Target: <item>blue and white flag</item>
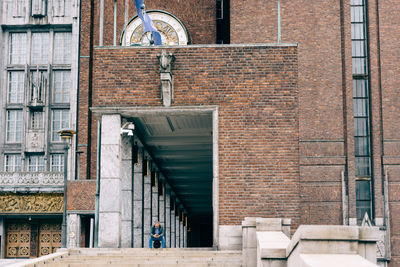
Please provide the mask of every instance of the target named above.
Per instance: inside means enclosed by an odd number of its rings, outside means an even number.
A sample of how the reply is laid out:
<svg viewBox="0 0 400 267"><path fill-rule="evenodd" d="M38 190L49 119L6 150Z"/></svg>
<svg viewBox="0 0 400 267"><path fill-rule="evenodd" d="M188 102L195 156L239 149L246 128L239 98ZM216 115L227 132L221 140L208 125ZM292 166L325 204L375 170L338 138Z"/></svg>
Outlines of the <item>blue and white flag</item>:
<svg viewBox="0 0 400 267"><path fill-rule="evenodd" d="M138 17L142 20L144 29L144 33L149 32L151 32L153 41L155 45L162 45L161 35L160 34L156 28L155 28L153 23L151 19L145 11L144 8L142 11L141 7L143 6L143 1L145 0L135 0L135 3L137 11Z"/></svg>

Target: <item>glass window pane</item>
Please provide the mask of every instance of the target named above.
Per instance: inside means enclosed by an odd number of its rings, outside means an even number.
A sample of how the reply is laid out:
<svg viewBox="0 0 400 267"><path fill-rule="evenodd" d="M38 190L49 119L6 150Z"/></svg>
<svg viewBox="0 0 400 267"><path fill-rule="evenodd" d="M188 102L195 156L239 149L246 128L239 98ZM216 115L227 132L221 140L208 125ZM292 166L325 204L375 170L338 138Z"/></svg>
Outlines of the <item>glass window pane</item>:
<svg viewBox="0 0 400 267"><path fill-rule="evenodd" d="M40 155L32 155L30 156L29 157L29 171L32 172L41 172L45 171L45 165L44 156Z"/></svg>
<svg viewBox="0 0 400 267"><path fill-rule="evenodd" d="M355 118L354 121L355 122L354 125L355 129L354 127L355 136L367 136L368 134L367 122L367 118Z"/></svg>
<svg viewBox="0 0 400 267"><path fill-rule="evenodd" d="M369 146L368 137L355 137L355 156L369 156Z"/></svg>
<svg viewBox="0 0 400 267"><path fill-rule="evenodd" d="M8 172L20 172L22 168L21 167L21 155L17 154L8 154L10 155L5 155L5 171Z"/></svg>
<svg viewBox="0 0 400 267"><path fill-rule="evenodd" d="M6 137L7 142L16 143L21 142L22 136L22 110L10 110L8 111L7 112L7 139Z"/></svg>
<svg viewBox="0 0 400 267"><path fill-rule="evenodd" d="M61 139L58 133L61 129L65 129L69 128L69 110L67 109L58 109L52 111L52 141L57 141L55 142L61 141Z"/></svg>
<svg viewBox="0 0 400 267"><path fill-rule="evenodd" d="M16 71L18 72L10 72L9 74L8 95L8 103L23 103L24 97L24 72L20 71Z"/></svg>
<svg viewBox="0 0 400 267"><path fill-rule="evenodd" d="M48 64L49 44L49 33L45 32L47 33L33 33L32 36L32 64Z"/></svg>
<svg viewBox="0 0 400 267"><path fill-rule="evenodd" d="M353 81L354 97L368 97L366 92L367 80L360 79L356 79L354 80Z"/></svg>
<svg viewBox="0 0 400 267"><path fill-rule="evenodd" d="M54 62L57 64L70 64L71 62L71 47L72 49L71 42L71 32L57 32L55 33L54 46Z"/></svg>
<svg viewBox="0 0 400 267"><path fill-rule="evenodd" d="M352 61L352 68L353 74L366 74L365 58L353 58Z"/></svg>
<svg viewBox="0 0 400 267"><path fill-rule="evenodd" d="M56 172L62 172L64 167L64 155L62 154L52 154L51 157L51 171Z"/></svg>
<svg viewBox="0 0 400 267"><path fill-rule="evenodd" d="M352 56L355 57L364 57L365 55L364 47L365 41L352 41Z"/></svg>
<svg viewBox="0 0 400 267"><path fill-rule="evenodd" d="M35 111L31 112L31 129L42 129L44 128L43 119L43 112L39 111Z"/></svg>
<svg viewBox="0 0 400 267"><path fill-rule="evenodd" d="M351 22L364 22L364 7L362 6L353 6L355 7L351 7Z"/></svg>
<svg viewBox="0 0 400 267"><path fill-rule="evenodd" d="M367 103L367 99L354 99L354 116L358 117L367 116L368 116L368 110Z"/></svg>
<svg viewBox="0 0 400 267"><path fill-rule="evenodd" d="M355 158L356 164L356 176L359 177L369 177L370 175L370 161L369 157L357 157Z"/></svg>
<svg viewBox="0 0 400 267"><path fill-rule="evenodd" d="M364 0L352 0L350 1L351 5L364 5Z"/></svg>
<svg viewBox="0 0 400 267"><path fill-rule="evenodd" d="M351 33L352 39L364 39L364 24L362 23L353 23L351 26Z"/></svg>
<svg viewBox="0 0 400 267"><path fill-rule="evenodd" d="M11 40L10 45L10 63L13 64L26 64L26 58L27 50L26 52L27 38L27 34L25 33L12 33L10 36Z"/></svg>
<svg viewBox="0 0 400 267"><path fill-rule="evenodd" d="M55 71L54 74L53 96L53 102L56 103L69 103L69 95L71 84L71 78L70 71Z"/></svg>

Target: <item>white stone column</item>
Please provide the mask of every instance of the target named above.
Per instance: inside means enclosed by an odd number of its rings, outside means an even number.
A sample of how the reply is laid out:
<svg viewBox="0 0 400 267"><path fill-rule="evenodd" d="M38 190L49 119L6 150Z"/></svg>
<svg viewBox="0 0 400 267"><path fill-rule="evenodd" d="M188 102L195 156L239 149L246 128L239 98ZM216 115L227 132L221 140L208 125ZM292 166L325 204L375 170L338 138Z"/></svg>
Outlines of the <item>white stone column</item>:
<svg viewBox="0 0 400 267"><path fill-rule="evenodd" d="M134 201L133 205L134 221L134 248L142 248L142 230L143 226L142 222L143 216L142 218L143 204L142 200L143 172L142 174L143 149L139 147L138 163L134 167Z"/></svg>
<svg viewBox="0 0 400 267"><path fill-rule="evenodd" d="M0 218L0 233L1 241L0 245L1 247L0 254L0 258L4 258L5 253L5 249L4 249L6 244L5 227L4 219L1 215Z"/></svg>
<svg viewBox="0 0 400 267"><path fill-rule="evenodd" d="M171 223L170 216L170 200L169 189L168 191L166 187L165 190L165 210L166 216L165 229L166 247L171 247L170 228Z"/></svg>
<svg viewBox="0 0 400 267"><path fill-rule="evenodd" d="M179 224L180 226L180 248L183 248L184 246L184 228L183 223L181 220Z"/></svg>
<svg viewBox="0 0 400 267"><path fill-rule="evenodd" d="M185 226L184 229L184 246L186 249L187 245L188 237L188 233L187 228L189 227Z"/></svg>
<svg viewBox="0 0 400 267"><path fill-rule="evenodd" d="M164 200L166 192L165 193L165 188L163 183L160 183L162 195L159 196L159 220L164 229L164 237L166 237L165 232L166 228L165 217L165 202ZM162 176L161 173L159 178L163 177Z"/></svg>
<svg viewBox="0 0 400 267"><path fill-rule="evenodd" d="M174 248L176 243L175 232L175 225L176 221L175 216L175 210L170 210L170 215L171 231L171 236L170 238L171 248Z"/></svg>
<svg viewBox="0 0 400 267"><path fill-rule="evenodd" d="M152 196L151 191L151 176L149 171L148 175L144 177L144 226L143 224L144 230L144 247L147 248L149 244L149 239L151 227L152 220L151 213L151 200ZM146 159L150 159L146 151L144 156L148 158Z"/></svg>
<svg viewBox="0 0 400 267"><path fill-rule="evenodd" d="M158 207L159 203L158 202L158 182L157 180L159 179L158 174L158 172L156 172L156 179L155 184L152 188L152 202L151 200L152 206L152 224L159 220Z"/></svg>
<svg viewBox="0 0 400 267"><path fill-rule="evenodd" d="M77 214L68 214L67 217L67 248L75 248L80 246L80 216Z"/></svg>
<svg viewBox="0 0 400 267"><path fill-rule="evenodd" d="M121 139L120 131L121 125L121 119L120 115L102 115L101 140L101 161L100 184L99 219L99 247L103 247L116 248L121 246L121 211L122 201L121 178L121 153L120 149Z"/></svg>
<svg viewBox="0 0 400 267"><path fill-rule="evenodd" d="M121 225L121 247L127 248L131 247L132 229L132 138L131 136L123 135L122 138L121 150L122 154L121 171L122 197L122 207L121 216L122 220Z"/></svg>
<svg viewBox="0 0 400 267"><path fill-rule="evenodd" d="M176 233L175 243L176 245L175 247L179 248L180 246L180 227L179 216L179 212L178 212L175 217Z"/></svg>

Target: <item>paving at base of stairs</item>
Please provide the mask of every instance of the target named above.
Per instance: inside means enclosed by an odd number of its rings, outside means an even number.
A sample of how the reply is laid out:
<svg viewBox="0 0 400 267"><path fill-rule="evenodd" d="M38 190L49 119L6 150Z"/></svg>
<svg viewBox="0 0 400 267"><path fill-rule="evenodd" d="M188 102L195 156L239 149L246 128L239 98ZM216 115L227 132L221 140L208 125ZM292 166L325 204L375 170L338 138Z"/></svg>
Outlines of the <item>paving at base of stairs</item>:
<svg viewBox="0 0 400 267"><path fill-rule="evenodd" d="M172 266L203 267L207 266L236 267L242 266L242 255L241 251L218 251L207 248L177 248L155 249L129 248L115 249L94 249L59 249L56 254L49 255L43 259L29 260L18 266L47 267L101 267L110 266L129 267Z"/></svg>

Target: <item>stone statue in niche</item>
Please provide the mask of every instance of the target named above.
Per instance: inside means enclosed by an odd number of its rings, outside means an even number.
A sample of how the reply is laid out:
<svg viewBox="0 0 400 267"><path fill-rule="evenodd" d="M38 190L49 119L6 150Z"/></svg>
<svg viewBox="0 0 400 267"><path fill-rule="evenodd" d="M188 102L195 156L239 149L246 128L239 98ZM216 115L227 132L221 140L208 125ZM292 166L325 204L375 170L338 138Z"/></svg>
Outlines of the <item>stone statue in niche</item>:
<svg viewBox="0 0 400 267"><path fill-rule="evenodd" d="M30 106L42 106L43 104L43 98L47 84L47 77L46 72L42 71L38 71L40 70L38 68L36 72L31 72L30 80L29 80L31 96L30 97Z"/></svg>
<svg viewBox="0 0 400 267"><path fill-rule="evenodd" d="M173 81L172 66L175 60L175 56L171 53L167 55L166 51L164 48L161 55L157 55L159 61L160 67L161 92L162 99L163 103L163 105L167 107L171 106L171 105L173 101Z"/></svg>

